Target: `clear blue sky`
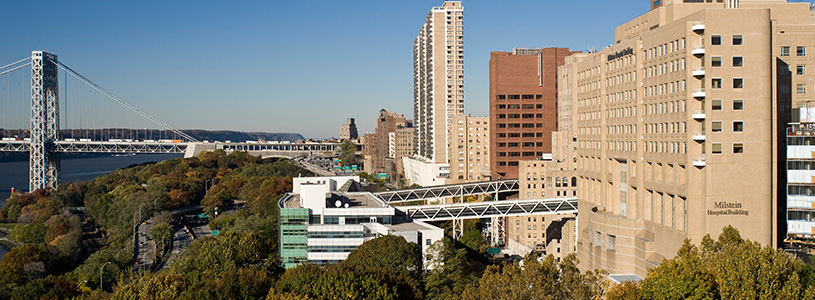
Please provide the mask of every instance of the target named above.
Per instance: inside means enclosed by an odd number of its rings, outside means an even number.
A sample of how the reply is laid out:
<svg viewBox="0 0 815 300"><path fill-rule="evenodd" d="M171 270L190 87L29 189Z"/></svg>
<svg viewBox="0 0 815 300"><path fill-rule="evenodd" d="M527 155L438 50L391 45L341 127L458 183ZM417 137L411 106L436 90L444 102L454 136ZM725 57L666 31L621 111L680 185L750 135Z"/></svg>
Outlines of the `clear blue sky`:
<svg viewBox="0 0 815 300"><path fill-rule="evenodd" d="M3 3L0 56L0 66L28 56L32 50L45 50L59 55L60 61L126 100L178 128L191 128L300 133L307 137L323 138L337 136L339 125L349 117L355 117L361 133L373 131L377 111L382 108L412 117L412 43L430 7L442 5L443 0L359 1L309 1L18 1ZM614 27L647 11L649 0L580 1L518 0L513 1L465 0L465 112L482 117L488 114L488 64L490 51L506 51L516 47L567 47L583 51L592 46L599 48L612 43Z"/></svg>

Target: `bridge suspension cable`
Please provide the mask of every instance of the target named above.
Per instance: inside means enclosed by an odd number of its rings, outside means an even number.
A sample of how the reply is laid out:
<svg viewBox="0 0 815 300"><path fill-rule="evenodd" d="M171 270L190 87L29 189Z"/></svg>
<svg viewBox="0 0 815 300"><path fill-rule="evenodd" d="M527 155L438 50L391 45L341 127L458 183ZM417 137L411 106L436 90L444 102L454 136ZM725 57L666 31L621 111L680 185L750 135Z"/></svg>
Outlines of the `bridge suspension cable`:
<svg viewBox="0 0 815 300"><path fill-rule="evenodd" d="M164 128L171 131L189 141L198 142L198 140L191 136L183 132L148 114L142 110L110 92L86 78L59 61L55 61L54 63L68 73L92 88L117 102L125 107Z"/></svg>
<svg viewBox="0 0 815 300"><path fill-rule="evenodd" d="M3 75L19 69L30 65L31 64L29 61L28 63L22 64L13 68L0 72L0 75ZM4 68L0 68L1 71Z"/></svg>
<svg viewBox="0 0 815 300"><path fill-rule="evenodd" d="M28 61L30 63L31 56L25 58L10 64L0 67L0 70L16 65L21 63L24 62Z"/></svg>

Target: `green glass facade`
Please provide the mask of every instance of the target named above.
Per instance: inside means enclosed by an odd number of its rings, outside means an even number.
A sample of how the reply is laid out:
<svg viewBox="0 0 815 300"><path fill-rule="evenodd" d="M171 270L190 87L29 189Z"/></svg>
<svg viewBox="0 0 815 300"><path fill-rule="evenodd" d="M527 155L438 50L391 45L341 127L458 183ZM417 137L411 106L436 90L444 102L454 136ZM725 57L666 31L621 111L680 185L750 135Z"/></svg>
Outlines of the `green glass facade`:
<svg viewBox="0 0 815 300"><path fill-rule="evenodd" d="M280 209L280 250L283 266L287 269L292 268L302 263L306 263L308 259L307 254L308 223L310 210L305 208L288 208L286 209Z"/></svg>

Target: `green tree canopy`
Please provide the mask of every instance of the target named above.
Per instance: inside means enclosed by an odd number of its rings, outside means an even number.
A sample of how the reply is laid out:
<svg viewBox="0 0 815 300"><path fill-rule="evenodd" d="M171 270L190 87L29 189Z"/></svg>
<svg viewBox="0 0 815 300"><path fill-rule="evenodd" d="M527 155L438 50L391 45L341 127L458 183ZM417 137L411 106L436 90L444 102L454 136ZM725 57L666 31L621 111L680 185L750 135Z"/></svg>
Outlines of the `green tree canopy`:
<svg viewBox="0 0 815 300"><path fill-rule="evenodd" d="M365 242L349 254L348 258L341 263L347 266L360 269L386 269L401 273L409 277L416 279L420 278L422 270L422 258L421 249L419 245L415 243L406 241L403 236L391 235L386 235Z"/></svg>
<svg viewBox="0 0 815 300"><path fill-rule="evenodd" d="M666 261L650 271L640 286L642 296L647 299L815 299L815 287L802 285L801 280L802 274L806 269L800 261L794 260L781 250L767 246L763 247L758 243L742 239L736 228L729 226L724 228L722 234L715 241L708 235L703 238L700 249L693 245L687 239L675 258Z"/></svg>
<svg viewBox="0 0 815 300"><path fill-rule="evenodd" d="M539 261L533 254L523 260L523 265L512 263L501 266L494 265L488 267L480 280L466 288L462 295L463 299L595 299L603 296L605 291L605 284L604 273L591 271L582 273L576 268L577 260L573 254L569 254L559 264L551 254Z"/></svg>

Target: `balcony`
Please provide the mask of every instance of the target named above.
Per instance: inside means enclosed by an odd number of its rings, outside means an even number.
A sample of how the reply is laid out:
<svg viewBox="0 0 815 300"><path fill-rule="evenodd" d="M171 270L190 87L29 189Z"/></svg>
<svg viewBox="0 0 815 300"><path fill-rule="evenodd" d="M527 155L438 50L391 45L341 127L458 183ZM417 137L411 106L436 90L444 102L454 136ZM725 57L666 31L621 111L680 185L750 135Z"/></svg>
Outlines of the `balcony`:
<svg viewBox="0 0 815 300"><path fill-rule="evenodd" d="M695 98L704 98L706 97L706 93L704 88L699 88L701 89L694 89L692 95Z"/></svg>
<svg viewBox="0 0 815 300"><path fill-rule="evenodd" d="M703 33L705 29L705 25L704 22L698 21L697 22L693 22L691 26L692 31L699 33Z"/></svg>
<svg viewBox="0 0 815 300"><path fill-rule="evenodd" d="M694 132L692 138L696 141L705 141L706 139L706 137L705 132L701 131L703 132Z"/></svg>
<svg viewBox="0 0 815 300"><path fill-rule="evenodd" d="M695 46L692 50L692 54L695 55L704 55L705 53L705 49L704 45L697 45L699 46Z"/></svg>
<svg viewBox="0 0 815 300"><path fill-rule="evenodd" d="M693 159L693 165L696 167L705 167L706 165L706 161L705 154L700 155L702 156Z"/></svg>
<svg viewBox="0 0 815 300"><path fill-rule="evenodd" d="M704 120L706 117L705 111L703 110L696 110L698 111L694 111L692 114L693 119L700 120Z"/></svg>
<svg viewBox="0 0 815 300"><path fill-rule="evenodd" d="M705 69L704 67L701 67L693 69L692 74L692 75L696 77L700 77L705 76Z"/></svg>

